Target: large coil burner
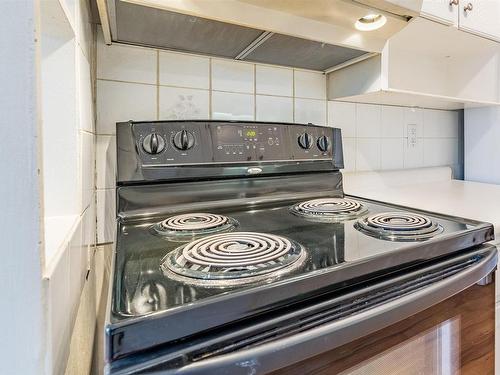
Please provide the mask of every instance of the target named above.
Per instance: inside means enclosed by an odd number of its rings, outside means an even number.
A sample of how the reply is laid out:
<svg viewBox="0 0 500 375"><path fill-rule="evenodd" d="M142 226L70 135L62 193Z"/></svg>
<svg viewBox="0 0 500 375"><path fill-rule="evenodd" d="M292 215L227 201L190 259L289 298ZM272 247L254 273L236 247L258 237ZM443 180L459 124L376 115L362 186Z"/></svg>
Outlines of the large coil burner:
<svg viewBox="0 0 500 375"><path fill-rule="evenodd" d="M359 202L351 199L343 198L321 198L298 203L291 207L291 212L296 215L315 221L338 222L354 219L368 212L367 208Z"/></svg>
<svg viewBox="0 0 500 375"><path fill-rule="evenodd" d="M196 236L213 234L220 232L233 230L238 225L237 221L229 217L221 215L208 213L189 213L170 217L154 225L153 228L157 233L172 240L189 240Z"/></svg>
<svg viewBox="0 0 500 375"><path fill-rule="evenodd" d="M444 230L441 226L427 217L419 214L408 212L384 212L365 217L358 220L354 225L356 229L368 235L381 239L395 241L422 241L433 237Z"/></svg>
<svg viewBox="0 0 500 375"><path fill-rule="evenodd" d="M284 237L270 234L251 232L231 232L200 238L176 249L165 256L162 261L162 268L168 276L186 282L198 284L204 286L231 286L259 281L278 276L298 267L305 258L306 253L302 246Z"/></svg>

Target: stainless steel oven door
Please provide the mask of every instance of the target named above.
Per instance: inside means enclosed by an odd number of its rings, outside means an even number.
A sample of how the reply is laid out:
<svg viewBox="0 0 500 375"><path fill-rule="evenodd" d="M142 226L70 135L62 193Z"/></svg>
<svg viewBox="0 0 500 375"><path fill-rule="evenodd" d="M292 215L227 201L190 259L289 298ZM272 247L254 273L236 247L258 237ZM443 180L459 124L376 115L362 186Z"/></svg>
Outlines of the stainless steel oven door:
<svg viewBox="0 0 500 375"><path fill-rule="evenodd" d="M493 246L484 245L455 257L422 267L341 295L337 295L266 319L213 335L209 339L187 342L177 350L167 349L162 353L150 353L134 358L128 358L124 366L115 365L107 371L114 374L245 374L285 374L400 375L494 374L494 312L495 296L494 283L478 285L480 281L489 276L497 266L497 249Z"/></svg>

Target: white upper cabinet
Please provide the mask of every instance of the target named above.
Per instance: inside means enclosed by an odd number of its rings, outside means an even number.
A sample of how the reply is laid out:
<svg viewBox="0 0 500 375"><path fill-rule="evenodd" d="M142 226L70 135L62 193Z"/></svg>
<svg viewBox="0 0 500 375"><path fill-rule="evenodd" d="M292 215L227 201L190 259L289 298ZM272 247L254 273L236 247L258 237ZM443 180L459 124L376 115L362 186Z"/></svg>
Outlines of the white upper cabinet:
<svg viewBox="0 0 500 375"><path fill-rule="evenodd" d="M407 27L389 40L381 54L369 59L332 71L328 76L328 99L367 103L399 105L443 109L457 109L484 106L500 105L500 47L497 42L422 18L416 18Z"/></svg>
<svg viewBox="0 0 500 375"><path fill-rule="evenodd" d="M500 0L460 0L459 10L459 28L466 31L485 37L500 41Z"/></svg>
<svg viewBox="0 0 500 375"><path fill-rule="evenodd" d="M450 25L458 26L459 0L424 0L422 3L421 16L440 22L445 24Z"/></svg>
<svg viewBox="0 0 500 375"><path fill-rule="evenodd" d="M421 11L421 16L448 25L452 25L457 27L462 30L484 37L498 41L500 41L500 0L423 0Z"/></svg>

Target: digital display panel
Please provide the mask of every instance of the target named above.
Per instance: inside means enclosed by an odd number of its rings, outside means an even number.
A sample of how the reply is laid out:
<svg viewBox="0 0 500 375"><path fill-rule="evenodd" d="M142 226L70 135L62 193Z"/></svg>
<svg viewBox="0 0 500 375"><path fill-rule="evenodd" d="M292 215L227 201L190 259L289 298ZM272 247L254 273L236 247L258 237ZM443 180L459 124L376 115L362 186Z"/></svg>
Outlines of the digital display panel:
<svg viewBox="0 0 500 375"><path fill-rule="evenodd" d="M254 130L246 130L245 136L248 137L255 137L257 134L258 133Z"/></svg>

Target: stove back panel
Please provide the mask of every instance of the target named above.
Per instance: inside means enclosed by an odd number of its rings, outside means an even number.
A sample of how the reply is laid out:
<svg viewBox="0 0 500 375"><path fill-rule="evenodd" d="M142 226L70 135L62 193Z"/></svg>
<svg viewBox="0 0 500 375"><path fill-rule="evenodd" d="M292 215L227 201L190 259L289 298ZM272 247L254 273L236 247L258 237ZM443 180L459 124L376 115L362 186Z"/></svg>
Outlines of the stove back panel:
<svg viewBox="0 0 500 375"><path fill-rule="evenodd" d="M337 171L343 167L343 155L340 129L312 125L276 123L211 121L175 121L135 122L117 123L117 185L142 184L151 182L252 176Z"/></svg>

